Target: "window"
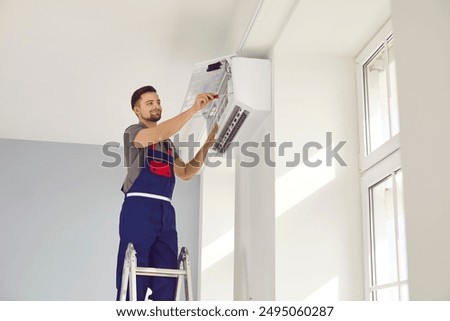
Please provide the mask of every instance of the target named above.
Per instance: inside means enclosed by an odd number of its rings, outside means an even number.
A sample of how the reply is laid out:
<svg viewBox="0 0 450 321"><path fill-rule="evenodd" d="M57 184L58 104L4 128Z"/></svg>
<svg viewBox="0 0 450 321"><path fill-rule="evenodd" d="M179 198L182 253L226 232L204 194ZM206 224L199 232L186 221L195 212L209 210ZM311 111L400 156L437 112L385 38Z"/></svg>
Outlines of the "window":
<svg viewBox="0 0 450 321"><path fill-rule="evenodd" d="M365 131L366 133L365 152L366 157L397 134L399 133L399 128L398 107L396 94L395 67L395 60L392 35L376 50L376 51L363 66L363 70L365 97L365 122L366 126Z"/></svg>
<svg viewBox="0 0 450 321"><path fill-rule="evenodd" d="M408 300L408 277L406 251L405 216L403 201L403 175L400 166L400 157L398 151L392 156L376 166L375 170L369 172L362 177L363 204L365 208L364 215L364 225L368 239L366 243L367 269L367 295L370 300ZM388 173L380 179L379 173Z"/></svg>
<svg viewBox="0 0 450 321"><path fill-rule="evenodd" d="M405 215L403 203L403 173L401 167L399 134L400 130L399 119L399 111L395 73L395 52L394 39L390 22L388 22L361 52L356 59L359 101L361 190L362 194L366 287L366 296L368 300L376 301L387 300L393 301L408 300L408 274L406 253Z"/></svg>

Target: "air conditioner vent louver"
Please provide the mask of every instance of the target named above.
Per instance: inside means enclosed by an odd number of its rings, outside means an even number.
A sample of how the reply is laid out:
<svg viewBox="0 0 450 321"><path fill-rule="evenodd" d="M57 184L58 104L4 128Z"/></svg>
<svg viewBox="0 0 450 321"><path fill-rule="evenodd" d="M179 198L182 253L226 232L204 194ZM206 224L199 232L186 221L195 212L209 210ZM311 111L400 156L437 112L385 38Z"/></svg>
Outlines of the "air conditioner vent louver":
<svg viewBox="0 0 450 321"><path fill-rule="evenodd" d="M249 112L238 106L235 106L230 118L225 125L226 131L221 134L214 148L216 151L222 154L227 150L230 144L233 140L240 128L248 116Z"/></svg>

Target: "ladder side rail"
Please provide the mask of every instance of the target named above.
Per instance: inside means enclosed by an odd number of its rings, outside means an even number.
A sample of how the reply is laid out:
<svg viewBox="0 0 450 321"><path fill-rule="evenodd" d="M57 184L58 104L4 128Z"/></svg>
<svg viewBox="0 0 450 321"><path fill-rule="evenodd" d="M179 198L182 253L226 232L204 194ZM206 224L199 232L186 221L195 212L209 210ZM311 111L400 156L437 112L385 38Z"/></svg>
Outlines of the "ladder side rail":
<svg viewBox="0 0 450 321"><path fill-rule="evenodd" d="M186 300L188 301L192 301L193 299L192 279L191 278L191 269L189 253L187 249L188 248L183 247L181 252L184 252L183 258L184 264L184 268L186 272L185 283L185 292Z"/></svg>
<svg viewBox="0 0 450 321"><path fill-rule="evenodd" d="M128 290L128 286L130 271L130 262L128 253L128 249L126 254L122 271L122 278L121 285L119 301L125 301L126 299L126 295Z"/></svg>
<svg viewBox="0 0 450 321"><path fill-rule="evenodd" d="M186 274L180 274L178 277L176 289L175 296L175 301L179 301L181 296L181 289L183 282L183 280L186 276ZM184 265L184 263L180 258L179 263L179 270L185 272Z"/></svg>
<svg viewBox="0 0 450 321"><path fill-rule="evenodd" d="M131 250L130 265L130 275L129 279L130 285L130 301L136 301L137 299L137 286L136 271L137 267L136 252L133 247L132 252Z"/></svg>

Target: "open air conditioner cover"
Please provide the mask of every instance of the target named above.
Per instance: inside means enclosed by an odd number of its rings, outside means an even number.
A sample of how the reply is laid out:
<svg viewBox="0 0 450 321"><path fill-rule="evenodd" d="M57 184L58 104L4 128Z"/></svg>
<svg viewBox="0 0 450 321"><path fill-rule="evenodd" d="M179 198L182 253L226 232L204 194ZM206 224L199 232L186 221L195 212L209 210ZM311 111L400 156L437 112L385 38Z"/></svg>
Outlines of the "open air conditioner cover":
<svg viewBox="0 0 450 321"><path fill-rule="evenodd" d="M232 56L228 56L197 64L192 74L181 112L191 107L194 103L197 95L204 92L211 92L216 93L220 96L198 113L186 124L180 132L180 140L202 142L206 139L207 134L212 130L214 124L218 124L219 130L217 135L218 141L213 148L219 156L223 156L229 148L232 142L243 143L250 140L265 117L270 113L272 100L271 89L271 64L269 60Z"/></svg>

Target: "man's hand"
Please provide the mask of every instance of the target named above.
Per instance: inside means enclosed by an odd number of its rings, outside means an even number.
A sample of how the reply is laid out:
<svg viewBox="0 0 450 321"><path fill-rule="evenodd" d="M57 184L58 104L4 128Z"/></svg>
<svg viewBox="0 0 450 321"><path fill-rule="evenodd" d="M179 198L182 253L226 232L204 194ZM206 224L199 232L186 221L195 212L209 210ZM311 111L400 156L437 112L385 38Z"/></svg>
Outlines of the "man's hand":
<svg viewBox="0 0 450 321"><path fill-rule="evenodd" d="M203 108L210 102L214 99L218 97L216 94L212 93L202 93L197 96L193 106L193 108L197 111L201 110Z"/></svg>

